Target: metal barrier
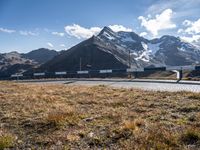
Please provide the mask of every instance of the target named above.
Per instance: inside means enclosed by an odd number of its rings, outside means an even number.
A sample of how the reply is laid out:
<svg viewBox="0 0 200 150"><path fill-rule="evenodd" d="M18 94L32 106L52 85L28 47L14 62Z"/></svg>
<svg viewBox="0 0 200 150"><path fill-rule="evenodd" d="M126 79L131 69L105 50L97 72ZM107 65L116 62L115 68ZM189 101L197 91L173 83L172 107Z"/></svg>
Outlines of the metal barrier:
<svg viewBox="0 0 200 150"><path fill-rule="evenodd" d="M103 74L126 73L134 73L150 71L172 71L177 73L177 80L181 80L182 78L182 71L185 70L193 71L194 70L200 70L200 66L170 66L166 67L153 67L137 68L119 69L114 69L96 70L92 70L74 71L70 71L52 72L38 72L31 74L29 74L29 76L34 77L54 77L70 75L84 75L99 74ZM13 74L9 77L13 78L15 78L19 79L28 76L26 73L24 74Z"/></svg>

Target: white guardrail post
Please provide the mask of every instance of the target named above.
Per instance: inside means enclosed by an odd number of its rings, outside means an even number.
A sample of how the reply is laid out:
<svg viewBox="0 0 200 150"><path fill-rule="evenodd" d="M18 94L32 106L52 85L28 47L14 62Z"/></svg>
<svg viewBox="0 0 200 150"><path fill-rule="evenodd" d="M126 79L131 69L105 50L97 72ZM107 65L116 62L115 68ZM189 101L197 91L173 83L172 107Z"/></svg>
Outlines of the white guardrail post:
<svg viewBox="0 0 200 150"><path fill-rule="evenodd" d="M110 69L106 69L108 70L100 70L99 73L102 74L108 73L112 73L112 70Z"/></svg>
<svg viewBox="0 0 200 150"><path fill-rule="evenodd" d="M23 74L13 74L12 73L11 78L16 78L17 80L18 81L20 77L23 77Z"/></svg>
<svg viewBox="0 0 200 150"><path fill-rule="evenodd" d="M62 72L55 72L55 75L66 75L68 73L64 71Z"/></svg>
<svg viewBox="0 0 200 150"><path fill-rule="evenodd" d="M77 71L77 74L88 74L90 72L88 71Z"/></svg>

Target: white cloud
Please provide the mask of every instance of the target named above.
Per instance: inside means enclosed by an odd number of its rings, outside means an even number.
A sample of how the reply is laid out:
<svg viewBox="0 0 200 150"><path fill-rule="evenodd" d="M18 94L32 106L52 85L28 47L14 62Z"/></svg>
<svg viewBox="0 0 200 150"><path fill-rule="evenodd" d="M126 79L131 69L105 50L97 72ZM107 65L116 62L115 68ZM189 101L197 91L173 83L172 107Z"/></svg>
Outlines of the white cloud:
<svg viewBox="0 0 200 150"><path fill-rule="evenodd" d="M52 35L56 35L62 37L65 35L64 33L60 32L52 32Z"/></svg>
<svg viewBox="0 0 200 150"><path fill-rule="evenodd" d="M179 34L184 32L184 30L182 29L178 29L177 33L179 33Z"/></svg>
<svg viewBox="0 0 200 150"><path fill-rule="evenodd" d="M142 32L138 35L142 36L146 36L147 34L147 32Z"/></svg>
<svg viewBox="0 0 200 150"><path fill-rule="evenodd" d="M7 29L3 28L0 28L0 32L11 33L17 32L14 30Z"/></svg>
<svg viewBox="0 0 200 150"><path fill-rule="evenodd" d="M85 39L89 38L94 35L96 35L103 29L100 27L96 27L86 28L79 26L81 25L74 24L73 25L65 26L65 30L68 35L73 36L79 39ZM133 31L132 29L124 27L125 26L119 25L109 25L108 27L112 29L115 32L124 31L129 32Z"/></svg>
<svg viewBox="0 0 200 150"><path fill-rule="evenodd" d="M188 20L186 20L182 23L184 26L188 26L192 25L192 22Z"/></svg>
<svg viewBox="0 0 200 150"><path fill-rule="evenodd" d="M185 0L158 0L153 3L152 4L152 5L147 8L146 14L153 14L151 15L157 14L161 12L166 9L170 8L174 10L176 10L176 15L175 13L174 18L182 18L195 15L199 13L199 9L200 1L198 0L189 0L191 1ZM181 8L180 6L181 4Z"/></svg>
<svg viewBox="0 0 200 150"><path fill-rule="evenodd" d="M61 44L58 46L62 47L62 50L67 50L68 48L68 46L67 48L65 44Z"/></svg>
<svg viewBox="0 0 200 150"><path fill-rule="evenodd" d="M196 43L200 42L200 35L194 35L190 36L183 36L180 38L188 42L192 43Z"/></svg>
<svg viewBox="0 0 200 150"><path fill-rule="evenodd" d="M146 18L142 16L139 16L138 19L141 20L141 26L145 27L147 31L151 32L154 35L152 36L157 36L159 31L162 30L171 29L176 27L176 23L175 25L171 20L173 13L174 12L170 9L168 9L164 10L161 14L157 14L154 19L152 19L148 17Z"/></svg>
<svg viewBox="0 0 200 150"><path fill-rule="evenodd" d="M52 43L48 42L47 45L51 48L55 47L54 46Z"/></svg>
<svg viewBox="0 0 200 150"><path fill-rule="evenodd" d="M64 44L60 44L60 47L66 47L66 45Z"/></svg>
<svg viewBox="0 0 200 150"><path fill-rule="evenodd" d="M183 29L179 29L177 33L179 33L181 38L186 41L193 43L200 43L200 19L199 19L195 21L186 20L181 24L185 27Z"/></svg>
<svg viewBox="0 0 200 150"><path fill-rule="evenodd" d="M187 20L186 19L183 23L183 25L187 27L185 30L186 33L191 34L196 34L200 33L200 19L196 20L198 21L192 21L194 22Z"/></svg>
<svg viewBox="0 0 200 150"><path fill-rule="evenodd" d="M66 33L70 35L71 36L73 36L79 39L85 39L89 38L94 35L98 34L101 30L101 28L97 27L86 28L79 26L81 25L74 24L73 25L65 26L65 29Z"/></svg>
<svg viewBox="0 0 200 150"><path fill-rule="evenodd" d="M127 28L122 25L110 25L107 27L111 28L114 32L124 31L127 32L132 32L133 30L129 28Z"/></svg>
<svg viewBox="0 0 200 150"><path fill-rule="evenodd" d="M21 31L23 30L19 31L20 35L29 36L38 36L39 34L40 33L36 33L31 31Z"/></svg>

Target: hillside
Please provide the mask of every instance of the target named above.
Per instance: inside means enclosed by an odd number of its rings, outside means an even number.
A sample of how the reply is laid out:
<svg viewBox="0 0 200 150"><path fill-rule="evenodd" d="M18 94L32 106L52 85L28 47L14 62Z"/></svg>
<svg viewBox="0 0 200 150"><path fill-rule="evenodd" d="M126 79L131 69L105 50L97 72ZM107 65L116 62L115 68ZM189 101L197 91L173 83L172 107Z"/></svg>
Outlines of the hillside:
<svg viewBox="0 0 200 150"><path fill-rule="evenodd" d="M165 35L160 38L151 40L146 39L140 36L133 32L113 32L110 28L106 27L96 36L94 36L89 39L84 41L77 45L64 52L41 66L38 70L43 71L61 71L65 70L69 71L74 70L79 70L81 65L82 70L94 69L92 70L103 69L116 69L127 68L129 67L134 68L156 66L180 66L198 64L200 63L200 49L196 46L186 42L177 37Z"/></svg>
<svg viewBox="0 0 200 150"><path fill-rule="evenodd" d="M18 73L22 73L30 69L35 68L48 61L57 55L59 53L53 50L50 50L42 48L43 49L34 50L28 53L24 54L23 54L16 52L12 52L0 54L0 77L4 77L9 76L12 74Z"/></svg>
<svg viewBox="0 0 200 150"><path fill-rule="evenodd" d="M33 60L39 63L40 64L44 63L50 60L57 55L58 55L58 52L54 50L44 49L46 48L39 48L41 49L34 50L28 53L24 54L23 53L23 57L28 59Z"/></svg>

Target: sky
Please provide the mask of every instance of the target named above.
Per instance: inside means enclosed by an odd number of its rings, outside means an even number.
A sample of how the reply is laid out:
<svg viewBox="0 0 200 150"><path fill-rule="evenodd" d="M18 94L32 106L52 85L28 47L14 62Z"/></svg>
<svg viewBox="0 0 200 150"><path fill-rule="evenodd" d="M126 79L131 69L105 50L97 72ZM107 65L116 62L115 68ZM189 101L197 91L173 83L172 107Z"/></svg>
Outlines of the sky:
<svg viewBox="0 0 200 150"><path fill-rule="evenodd" d="M0 0L0 53L15 51L25 53L38 48L46 48L58 50L65 50L86 39L91 37L93 35L97 35L104 26L108 26L115 32L121 31L134 32L146 38L151 39L160 37L163 35L169 35L178 36L189 42L200 43L200 0Z"/></svg>

